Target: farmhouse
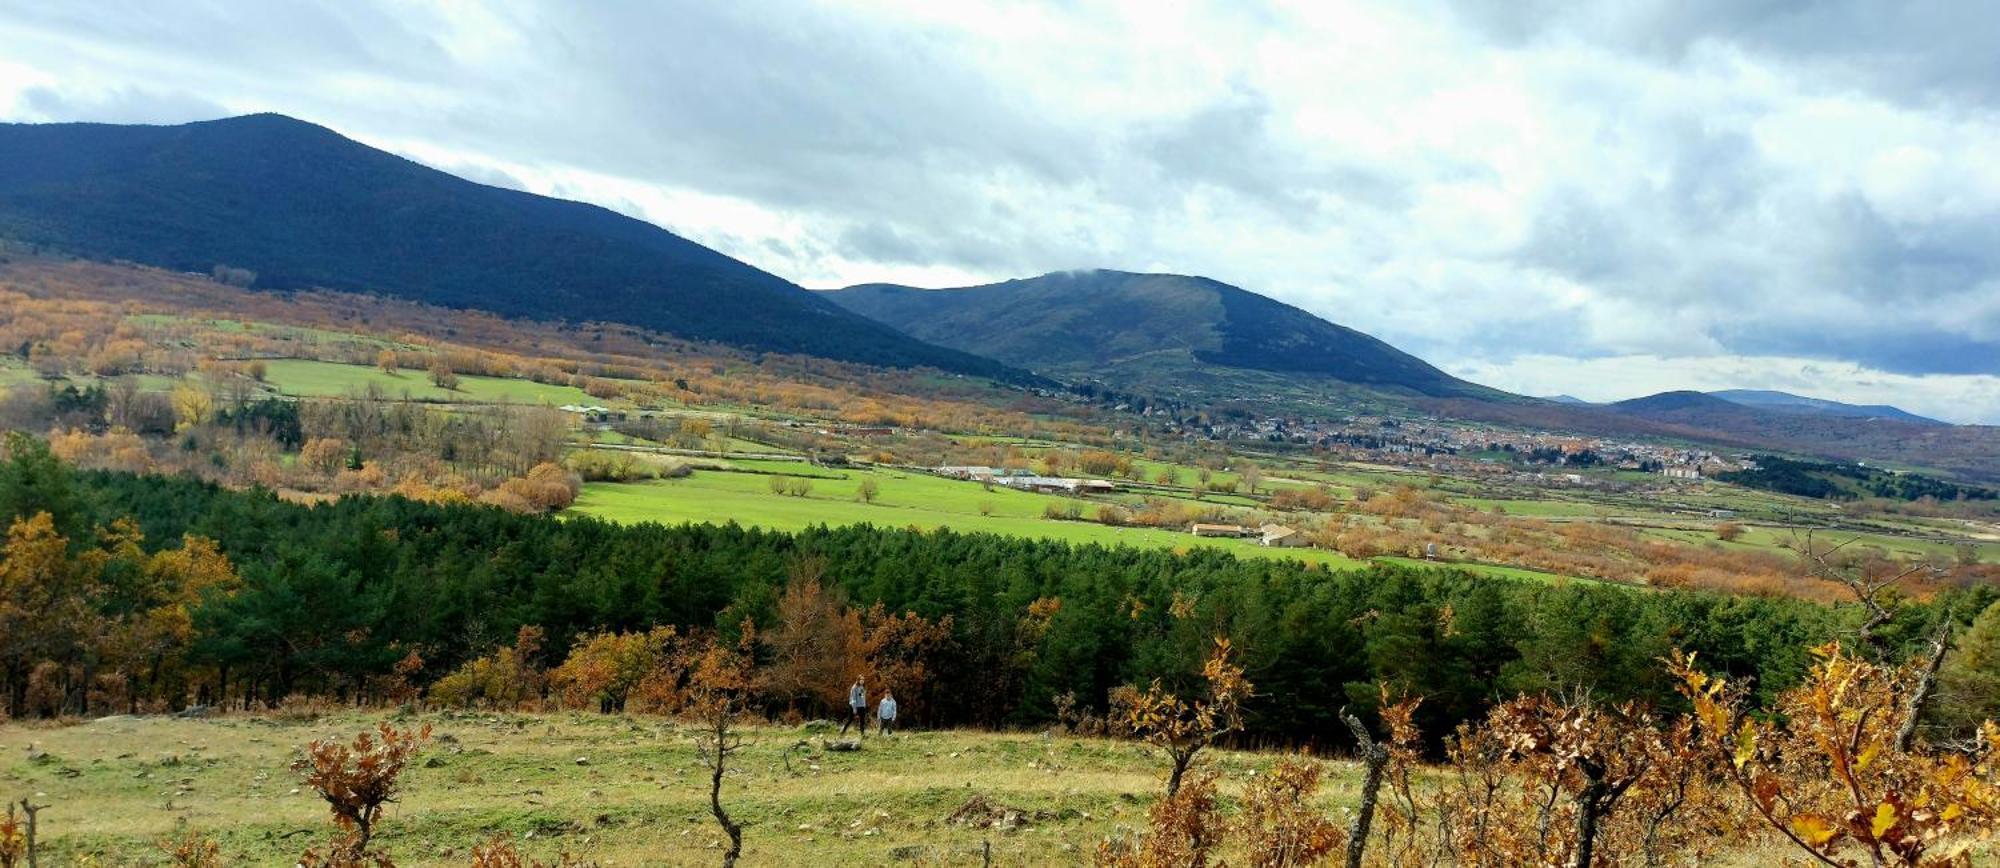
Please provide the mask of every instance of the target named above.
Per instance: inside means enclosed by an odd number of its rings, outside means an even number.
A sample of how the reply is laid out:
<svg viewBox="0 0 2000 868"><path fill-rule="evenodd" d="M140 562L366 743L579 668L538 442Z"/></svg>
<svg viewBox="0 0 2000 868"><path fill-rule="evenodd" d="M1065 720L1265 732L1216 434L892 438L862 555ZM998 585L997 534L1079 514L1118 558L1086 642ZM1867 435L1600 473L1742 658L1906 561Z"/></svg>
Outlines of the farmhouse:
<svg viewBox="0 0 2000 868"><path fill-rule="evenodd" d="M605 407L593 405L588 406L572 404L561 405L558 409L563 412L581 416L586 422L597 423L618 420L623 420L626 416L621 412L615 412Z"/></svg>
<svg viewBox="0 0 2000 868"><path fill-rule="evenodd" d="M1010 476L993 480L1001 485L1025 490L1049 493L1085 494L1111 493L1117 490L1116 484L1106 480L1037 476Z"/></svg>
<svg viewBox="0 0 2000 868"><path fill-rule="evenodd" d="M1199 537L1237 538L1257 536L1259 531L1244 526L1231 524L1211 524L1195 523L1190 526L1190 534Z"/></svg>
<svg viewBox="0 0 2000 868"><path fill-rule="evenodd" d="M1293 528L1276 524L1265 524L1259 530L1261 535L1260 544L1267 547L1301 547L1307 544L1306 535Z"/></svg>
<svg viewBox="0 0 2000 868"><path fill-rule="evenodd" d="M1702 472L1698 467L1677 466L1663 468L1661 472L1664 477L1676 479L1698 480L1702 478Z"/></svg>
<svg viewBox="0 0 2000 868"><path fill-rule="evenodd" d="M985 466L940 466L934 470L939 475L961 479L978 480L991 480L1002 475L1006 472L996 468Z"/></svg>

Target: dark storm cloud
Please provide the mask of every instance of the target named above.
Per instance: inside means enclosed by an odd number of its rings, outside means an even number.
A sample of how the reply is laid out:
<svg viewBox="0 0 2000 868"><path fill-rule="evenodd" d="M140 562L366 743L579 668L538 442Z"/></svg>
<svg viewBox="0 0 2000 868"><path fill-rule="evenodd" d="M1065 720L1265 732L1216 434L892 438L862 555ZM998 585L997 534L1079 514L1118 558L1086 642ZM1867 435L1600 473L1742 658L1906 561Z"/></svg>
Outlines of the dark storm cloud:
<svg viewBox="0 0 2000 868"><path fill-rule="evenodd" d="M1805 64L1825 88L1861 88L1905 102L1973 101L1991 106L2000 103L2000 71L1995 68L1996 48L2000 48L1990 6L1975 2L1847 0L1619 0L1615 2L1579 3L1556 0L1449 0L1448 4L1466 21L1508 46L1526 46L1541 40L1572 38L1676 62L1703 43L1735 46L1745 51Z"/></svg>

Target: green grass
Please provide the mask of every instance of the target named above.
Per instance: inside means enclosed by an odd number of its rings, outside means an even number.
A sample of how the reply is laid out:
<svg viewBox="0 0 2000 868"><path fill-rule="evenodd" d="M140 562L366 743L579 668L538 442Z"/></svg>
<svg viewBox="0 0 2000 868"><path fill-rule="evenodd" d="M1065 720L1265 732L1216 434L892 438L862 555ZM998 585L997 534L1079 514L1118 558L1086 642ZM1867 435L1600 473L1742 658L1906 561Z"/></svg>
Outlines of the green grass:
<svg viewBox="0 0 2000 868"><path fill-rule="evenodd" d="M911 732L885 739L871 735L858 753L801 752L786 770L785 748L815 735L800 728L751 727L722 792L726 807L745 825L745 866L890 864L892 848L912 847L927 864L977 864L980 844L990 840L997 865L1034 865L1085 862L1096 843L1122 826L1143 825L1146 807L1163 787L1164 760L1139 744L1109 740L961 731ZM435 728L432 743L404 775L404 791L379 827L378 843L403 866L464 866L471 845L508 832L526 853L551 864L562 851L606 865L712 865L719 861L718 830L707 812L707 781L688 729L658 718L560 714L435 714L422 718ZM304 849L333 837L324 804L287 767L313 738L350 737L380 718L347 714L307 723L236 717L202 720L113 718L74 726L0 725L0 791L50 805L39 816L45 864L70 865L92 855L102 865L163 864L157 846L184 826L220 842L225 865L289 865ZM973 797L1046 814L1015 831L949 823L951 814ZM1215 750L1209 753L1232 793L1276 755ZM1329 763L1325 809L1352 802L1356 775L1351 763ZM28 760L30 744L47 756Z"/></svg>
<svg viewBox="0 0 2000 868"><path fill-rule="evenodd" d="M732 465L780 473L812 475L812 490L806 498L771 493L770 476L700 470L687 478L636 483L590 483L571 511L620 522L701 523L730 522L779 530L864 523L888 527L939 528L1078 543L1180 549L1195 546L1219 548L1243 556L1294 559L1336 567L1358 566L1358 562L1334 552L1309 549L1271 549L1247 541L1199 539L1183 532L1157 529L1114 527L1087 521L1060 521L1043 518L1046 506L1080 504L1086 518L1094 515L1096 503L995 487L988 491L976 483L911 473L853 469L841 471L784 462L732 461ZM862 503L856 498L862 480L873 478L880 489L875 503Z"/></svg>
<svg viewBox="0 0 2000 868"><path fill-rule="evenodd" d="M1609 514L1622 514L1622 511L1608 504L1604 504L1550 499L1497 499L1476 497L1456 498L1456 503L1485 512L1491 512L1496 506L1505 510L1507 515L1537 518L1566 517L1594 517Z"/></svg>
<svg viewBox="0 0 2000 868"><path fill-rule="evenodd" d="M42 382L40 376L23 361L13 357L0 358L0 387L10 387L35 384Z"/></svg>
<svg viewBox="0 0 2000 868"><path fill-rule="evenodd" d="M432 384L425 371L406 369L390 375L374 367L299 359L280 359L267 362L266 380L284 394L302 397L340 397L358 393L371 384L377 386L386 397L446 402L534 404L558 406L563 404L608 405L615 403L590 397L579 388L538 383L529 380L478 376L461 376L458 391L444 390Z"/></svg>
<svg viewBox="0 0 2000 868"><path fill-rule="evenodd" d="M1547 583L1577 581L1594 582L1599 580L1570 576L1524 568L1490 564L1443 562L1396 556L1379 556L1373 560L1387 563L1415 567L1441 568L1464 571L1477 575Z"/></svg>

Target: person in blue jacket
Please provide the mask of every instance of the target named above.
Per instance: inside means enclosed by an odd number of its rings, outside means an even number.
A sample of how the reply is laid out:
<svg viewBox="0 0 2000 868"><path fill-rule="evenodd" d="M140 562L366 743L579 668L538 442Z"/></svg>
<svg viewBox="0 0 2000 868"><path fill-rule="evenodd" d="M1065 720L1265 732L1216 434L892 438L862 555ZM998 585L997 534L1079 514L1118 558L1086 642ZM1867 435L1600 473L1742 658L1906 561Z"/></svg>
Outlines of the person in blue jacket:
<svg viewBox="0 0 2000 868"><path fill-rule="evenodd" d="M898 709L898 704L891 691L885 689L884 693L879 703L877 712L878 724L878 734L889 735L895 727Z"/></svg>

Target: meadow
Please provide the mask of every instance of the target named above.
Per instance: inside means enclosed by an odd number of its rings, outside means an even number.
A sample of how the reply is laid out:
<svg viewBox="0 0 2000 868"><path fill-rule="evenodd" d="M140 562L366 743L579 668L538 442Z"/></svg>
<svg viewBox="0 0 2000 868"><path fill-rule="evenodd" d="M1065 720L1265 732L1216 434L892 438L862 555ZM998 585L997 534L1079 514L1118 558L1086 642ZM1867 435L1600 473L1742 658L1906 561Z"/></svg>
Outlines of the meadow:
<svg viewBox="0 0 2000 868"><path fill-rule="evenodd" d="M1121 828L1143 827L1145 808L1163 788L1164 761L1138 743L1020 733L913 731L884 738L871 734L859 752L822 752L820 728L763 726L746 729L746 744L724 786L725 805L746 827L744 865L879 864L911 859L934 864L978 864L980 848L990 841L996 865L1086 862L1097 841ZM470 845L510 834L525 853L550 862L564 852L606 865L711 865L719 861L719 834L707 810L707 775L693 749L692 732L669 720L642 716L431 714L396 723L433 725L431 745L405 774L406 790L381 827L381 844L402 866L465 865ZM117 717L69 726L9 724L0 729L0 794L51 806L41 813L41 839L60 865L91 855L104 865L153 864L159 841L186 828L217 839L227 864L288 865L305 847L331 837L324 804L288 768L313 738L350 737L382 718L342 714L310 721L234 716L205 720ZM1018 827L1006 829L952 821L953 814L975 798L1024 812ZM1271 755L1217 751L1218 766L1236 781L1270 764ZM1334 763L1328 803L1349 797L1356 776L1347 763Z"/></svg>
<svg viewBox="0 0 2000 868"><path fill-rule="evenodd" d="M460 375L457 390L447 390L433 384L425 370L405 369L391 374L374 367L300 359L274 359L266 362L266 381L282 394L298 397L344 397L362 393L370 386L378 388L385 397L437 402L544 404L555 406L567 404L609 405L613 402L593 398L577 387L539 383L524 379Z"/></svg>
<svg viewBox="0 0 2000 868"><path fill-rule="evenodd" d="M1096 504L1079 500L902 471L810 468L787 462L731 461L734 466L763 473L697 471L685 478L642 482L586 484L571 512L624 523L728 522L780 530L865 523L883 527L939 528L1077 543L1177 549L1201 546L1223 549L1242 556L1286 558L1335 567L1360 566L1359 562L1331 550L1266 548L1250 541L1197 538L1183 532L1146 528L1109 526L1090 521L1062 521L1043 518L1047 506L1080 505L1086 518L1094 514ZM808 476L812 490L805 496L775 494L770 487L773 473ZM873 480L879 490L873 503L858 499L863 480Z"/></svg>

